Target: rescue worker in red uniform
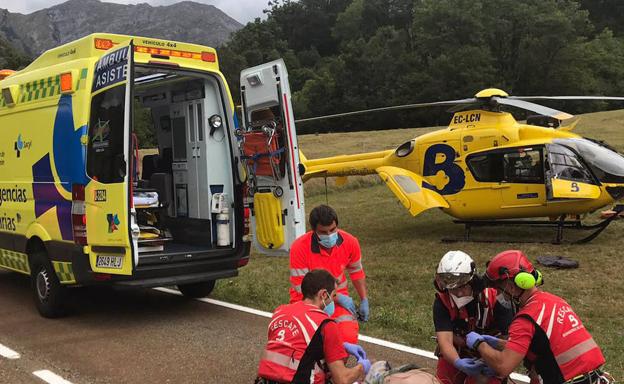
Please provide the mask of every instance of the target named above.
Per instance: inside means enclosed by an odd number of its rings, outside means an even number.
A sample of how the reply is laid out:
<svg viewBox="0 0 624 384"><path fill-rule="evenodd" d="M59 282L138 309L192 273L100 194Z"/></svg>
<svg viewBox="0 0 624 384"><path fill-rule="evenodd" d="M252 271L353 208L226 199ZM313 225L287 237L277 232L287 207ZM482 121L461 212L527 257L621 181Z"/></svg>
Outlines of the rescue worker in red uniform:
<svg viewBox="0 0 624 384"><path fill-rule="evenodd" d="M268 342L261 358L256 384L293 383L322 384L331 382L335 384L350 384L363 380L371 365L363 349L358 345L343 342L337 324L329 318L335 308L334 301L336 294L337 282L327 270L317 269L306 274L301 284L303 300L290 304L280 306L275 310L268 328ZM357 358L357 366L348 369L344 363L349 353Z"/></svg>
<svg viewBox="0 0 624 384"><path fill-rule="evenodd" d="M472 333L467 336L467 343L469 347L479 352L485 362L500 375L506 376L524 360L529 372L532 384L559 384L563 383L578 384L609 383L612 378L599 369L605 362L601 350L568 303L559 297L536 288L542 284L541 273L535 269L524 253L518 250L509 250L498 254L489 262L486 273L486 279L501 292L516 303L520 308L509 328L509 339L505 341L489 336Z"/></svg>
<svg viewBox="0 0 624 384"><path fill-rule="evenodd" d="M295 240L291 247L290 254L290 302L293 303L302 299L301 283L304 275L314 269L324 269L330 272L338 281L336 308L332 318L338 325L344 340L351 343L357 343L359 330L358 320L368 321L369 315L369 308L364 270L362 265L360 248L358 240L350 234L338 228L338 218L335 210L326 205L319 205L310 212L309 221L312 230ZM359 309L356 309L355 303L349 295L346 274L347 272L360 298Z"/></svg>
<svg viewBox="0 0 624 384"><path fill-rule="evenodd" d="M461 251L450 251L445 254L440 261L435 276L434 285L437 291L433 307L433 316L438 346L437 351L439 357L436 375L442 384L452 384L475 383L481 375L490 376L488 383L496 384L501 382L487 366L475 358L475 354L467 349L465 341L465 335L472 331L490 334L505 335L513 317L513 313L510 306L505 301L497 299L497 291L492 288L484 288L480 278L476 274L476 268L473 259L467 254Z"/></svg>

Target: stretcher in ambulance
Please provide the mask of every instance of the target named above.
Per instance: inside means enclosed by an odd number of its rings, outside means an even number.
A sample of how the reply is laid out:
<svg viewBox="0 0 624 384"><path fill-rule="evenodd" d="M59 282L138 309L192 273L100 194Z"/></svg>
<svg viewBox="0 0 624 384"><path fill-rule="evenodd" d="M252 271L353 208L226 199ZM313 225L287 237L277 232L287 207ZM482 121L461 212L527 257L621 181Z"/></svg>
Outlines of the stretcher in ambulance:
<svg viewBox="0 0 624 384"><path fill-rule="evenodd" d="M260 252L287 253L293 240L305 231L302 180L297 171L298 152L286 70L281 60L243 71L241 84L244 101L243 126L239 127L230 93L214 49L193 44L113 34L94 34L45 52L24 70L10 74L0 81L0 136L0 267L32 276L34 300L42 316L55 317L64 314L66 287L102 284L144 287L175 285L188 297L206 296L214 289L215 280L238 275L238 269L248 263L252 238ZM260 124L257 118L268 108L275 117ZM253 135L261 131L264 138L251 145ZM273 131L264 133L264 126L270 126ZM267 151L269 156L256 156Z"/></svg>

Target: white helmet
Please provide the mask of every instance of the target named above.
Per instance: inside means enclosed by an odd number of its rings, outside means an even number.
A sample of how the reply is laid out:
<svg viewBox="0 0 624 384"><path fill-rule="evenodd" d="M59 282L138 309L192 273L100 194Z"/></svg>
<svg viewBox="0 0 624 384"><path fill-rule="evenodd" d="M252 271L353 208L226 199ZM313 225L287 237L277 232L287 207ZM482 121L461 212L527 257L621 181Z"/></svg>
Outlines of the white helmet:
<svg viewBox="0 0 624 384"><path fill-rule="evenodd" d="M473 260L469 255L462 251L456 250L458 251L450 251L445 254L440 261L436 273L436 281L440 289L453 289L465 285L471 281L475 273L475 264Z"/></svg>

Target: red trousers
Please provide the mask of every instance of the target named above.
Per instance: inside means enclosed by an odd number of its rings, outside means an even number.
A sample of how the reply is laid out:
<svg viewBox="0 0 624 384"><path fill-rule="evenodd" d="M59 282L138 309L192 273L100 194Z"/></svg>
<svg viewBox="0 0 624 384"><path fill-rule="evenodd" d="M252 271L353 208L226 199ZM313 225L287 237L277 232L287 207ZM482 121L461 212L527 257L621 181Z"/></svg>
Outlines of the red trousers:
<svg viewBox="0 0 624 384"><path fill-rule="evenodd" d="M496 377L469 376L459 370L449 363L440 355L438 362L436 375L442 384L475 384L479 383L496 384L500 384L502 380Z"/></svg>

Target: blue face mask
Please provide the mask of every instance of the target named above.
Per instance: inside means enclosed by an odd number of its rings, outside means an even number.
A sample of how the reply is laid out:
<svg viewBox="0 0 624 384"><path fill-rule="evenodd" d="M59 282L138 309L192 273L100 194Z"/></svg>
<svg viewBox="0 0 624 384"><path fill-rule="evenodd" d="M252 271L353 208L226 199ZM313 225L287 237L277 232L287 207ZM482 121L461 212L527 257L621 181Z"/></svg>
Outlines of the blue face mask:
<svg viewBox="0 0 624 384"><path fill-rule="evenodd" d="M325 299L323 299L324 308L323 310L327 315L331 317L334 313L335 309L335 305L334 301L332 301L328 304L325 304Z"/></svg>
<svg viewBox="0 0 624 384"><path fill-rule="evenodd" d="M337 242L338 238L338 232L336 231L328 235L324 235L318 234L317 235L319 239L319 244L325 248L329 249L335 246Z"/></svg>

